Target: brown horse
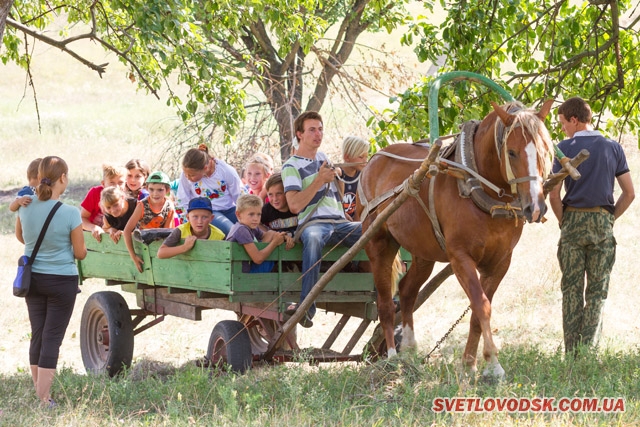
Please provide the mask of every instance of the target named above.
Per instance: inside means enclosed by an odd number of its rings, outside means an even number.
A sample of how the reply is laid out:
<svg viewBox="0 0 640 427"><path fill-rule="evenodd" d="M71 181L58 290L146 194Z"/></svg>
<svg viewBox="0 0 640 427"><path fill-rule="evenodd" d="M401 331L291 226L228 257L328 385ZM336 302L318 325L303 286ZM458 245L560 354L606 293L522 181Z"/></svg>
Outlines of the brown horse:
<svg viewBox="0 0 640 427"><path fill-rule="evenodd" d="M420 288L430 276L435 262L448 262L470 301L472 312L469 334L462 362L473 371L477 371L476 358L480 335L485 339L483 355L488 364L484 375L504 376L504 371L497 359L497 350L493 341L490 324L492 297L509 267L513 250L521 235L525 217L528 222L539 222L547 210L542 183L549 171L553 146L544 122L553 102L549 99L538 113L517 103L508 104L502 108L493 103L493 110L477 127L473 141L472 151L479 175L485 178L480 189L512 213L511 217L496 217L477 206L471 198L461 197L456 177L443 173L424 180L417 196L423 203L411 197L391 216L365 248L371 263L378 295L378 311L390 357L396 354L393 327L395 310L391 292L392 263L400 245L412 254L412 264L399 285L399 292L403 332L402 349L415 346L413 307ZM358 214L371 207L367 204L399 185L416 170L416 163L407 159L425 159L429 148L411 144L394 144L382 150L392 155L375 155L362 172L360 182L362 188L357 205ZM444 246L438 242L432 221L427 214L428 206L434 207ZM391 201L387 200L369 213L363 224L363 232L376 216L376 212ZM432 196L434 200L430 203L430 181L434 179ZM518 204L521 210L513 211Z"/></svg>

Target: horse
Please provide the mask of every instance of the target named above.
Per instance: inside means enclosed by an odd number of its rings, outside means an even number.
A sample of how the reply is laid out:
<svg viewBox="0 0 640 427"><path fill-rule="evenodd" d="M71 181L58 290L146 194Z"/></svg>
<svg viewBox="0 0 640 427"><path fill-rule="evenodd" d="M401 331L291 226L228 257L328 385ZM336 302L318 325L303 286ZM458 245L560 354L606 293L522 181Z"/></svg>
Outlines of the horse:
<svg viewBox="0 0 640 427"><path fill-rule="evenodd" d="M476 358L480 336L484 339L483 355L487 365L482 375L503 378L505 371L499 363L490 325L492 297L509 268L513 250L521 235L525 222L540 222L547 209L542 181L549 174L554 147L544 122L554 100L548 100L537 113L516 101L502 106L492 103L493 109L479 124L475 123L476 130L466 156L474 157L481 186L476 185L470 192L483 193L497 204L490 209L482 209L469 195L461 196L458 181L462 176L469 176L462 167L457 173L438 173L426 177L414 198L410 197L388 219L364 247L371 263L377 295L377 306L389 357L396 356L394 336L395 304L392 299L393 260L401 246L412 254L412 264L398 285L402 324L401 351L416 346L413 317L413 309L417 294L432 272L435 262L448 262L469 300L472 312L468 337L463 356L463 366L474 373L478 372ZM360 217L367 211L363 223L363 234L380 210L391 202L392 196L380 203L380 199L397 189L416 168L415 158L421 160L427 156L429 148L416 144L393 144L372 157L361 173L356 209ZM448 155L448 165L458 165L451 161L453 153ZM367 204L376 201L380 204L373 208ZM495 210L502 210L505 215L495 215ZM429 209L433 210L430 220Z"/></svg>

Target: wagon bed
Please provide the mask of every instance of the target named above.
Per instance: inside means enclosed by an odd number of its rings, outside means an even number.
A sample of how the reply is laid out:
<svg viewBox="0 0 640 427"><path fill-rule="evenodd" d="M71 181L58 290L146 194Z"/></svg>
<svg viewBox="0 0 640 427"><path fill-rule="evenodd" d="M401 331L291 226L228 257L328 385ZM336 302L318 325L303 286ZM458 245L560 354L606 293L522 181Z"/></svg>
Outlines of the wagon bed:
<svg viewBox="0 0 640 427"><path fill-rule="evenodd" d="M202 311L208 309L223 309L238 313L238 321L224 321L214 327L206 357L209 362L225 361L241 372L253 361L260 360L281 330L280 326L287 319L283 313L290 301L299 301L301 288L300 272L290 272L287 267L301 263L303 247L299 244L289 251L282 244L267 258L277 265L272 273L243 273L242 266L251 260L242 246L232 242L198 240L193 249L185 254L164 260L156 257L161 240L146 244L134 240L135 251L144 261L142 273L137 270L130 258L123 239L116 245L105 234L99 243L86 231L85 240L88 251L86 258L78 263L81 283L88 278L105 279L106 286L120 286L123 291L135 293L138 308L129 309L121 295L115 292L105 291L92 295L85 306L81 326L81 348L85 367L90 371L114 374L131 364L133 353L133 336L160 322L168 315L194 320L202 320ZM377 319L376 294L371 273L353 272L339 272L316 299L317 308L342 315L321 348L304 351L316 362L329 361L362 360L363 354L351 354L370 324ZM331 348L351 317L361 321L345 348L336 351ZM294 334L270 359L278 361L293 360L298 349ZM322 261L336 261L346 252L348 247L325 248ZM362 251L355 256L354 261L367 261L366 254ZM370 344L366 348L383 349L382 343ZM410 255L402 250L404 260L410 262Z"/></svg>

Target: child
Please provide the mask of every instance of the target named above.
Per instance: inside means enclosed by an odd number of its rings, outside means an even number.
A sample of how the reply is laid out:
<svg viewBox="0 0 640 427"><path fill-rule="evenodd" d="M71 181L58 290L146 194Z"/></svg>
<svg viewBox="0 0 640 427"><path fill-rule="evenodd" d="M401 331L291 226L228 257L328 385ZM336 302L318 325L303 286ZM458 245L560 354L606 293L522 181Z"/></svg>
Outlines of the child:
<svg viewBox="0 0 640 427"><path fill-rule="evenodd" d="M186 252L192 249L197 239L208 240L224 240L224 234L217 228L211 224L214 215L212 205L210 199L203 197L198 197L190 200L187 209L187 222L177 227L164 241L157 253L157 258L169 258ZM180 239L184 239L184 243L179 245Z"/></svg>
<svg viewBox="0 0 640 427"><path fill-rule="evenodd" d="M125 184L126 169L122 167L116 167L109 165L102 165L103 175L101 185L92 187L88 192L81 204L81 214L83 230L90 231L95 239L100 241L100 235L104 232L103 227L103 213L100 206L101 193L104 188L113 186L117 186L123 189Z"/></svg>
<svg viewBox="0 0 640 427"><path fill-rule="evenodd" d="M133 247L132 234L135 228L143 229L158 228L174 228L174 208L169 196L170 188L170 179L166 174L160 171L156 171L149 176L146 181L149 196L141 201L138 201L135 210L126 225L123 233L126 245L131 258L139 271L142 272L142 259L136 255Z"/></svg>
<svg viewBox="0 0 640 427"><path fill-rule="evenodd" d="M359 137L353 136L348 136L343 141L342 148L343 158L345 163L354 165L347 165L342 167L342 174L339 179L344 183L343 199L342 202L344 211L349 219L354 219L356 203L356 197L360 174L366 164L370 146L368 142Z"/></svg>
<svg viewBox="0 0 640 427"><path fill-rule="evenodd" d="M197 148L189 149L183 158L182 165L183 171L180 177L176 202L176 211L184 223L184 209L192 198L199 197L208 197L211 201L214 215L212 224L226 234L237 220L235 214L235 203L241 191L241 180L234 168L223 161L212 156L204 143Z"/></svg>
<svg viewBox="0 0 640 427"><path fill-rule="evenodd" d="M285 195L282 178L280 173L276 173L269 177L265 186L269 202L263 205L261 220L262 224L268 229L276 231L285 232L286 249L291 249L294 245L293 237L298 224L298 216L290 212Z"/></svg>
<svg viewBox="0 0 640 427"><path fill-rule="evenodd" d="M255 153L244 166L244 174L246 174L246 193L260 196L263 202L267 196L266 189L264 186L265 182L269 178L273 171L273 161L270 156L263 153Z"/></svg>
<svg viewBox="0 0 640 427"><path fill-rule="evenodd" d="M148 165L145 161L138 159L133 159L125 164L127 171L125 188L124 189L127 196L134 199L141 200L145 198L149 195L148 191L144 188L145 181L150 173L150 169Z"/></svg>
<svg viewBox="0 0 640 427"><path fill-rule="evenodd" d="M236 212L238 222L234 224L226 239L227 241L236 242L244 246L245 249L252 261L251 265L243 265L243 272L258 273L271 271L274 265L273 261L265 262L266 258L272 253L275 248L284 242L284 233L278 232L271 230L264 232L259 228L263 202L261 198L255 195L243 195L238 198ZM256 241L270 243L267 247L259 250L255 244Z"/></svg>
<svg viewBox="0 0 640 427"><path fill-rule="evenodd" d="M9 208L11 212L16 212L21 206L24 207L28 206L31 202L32 198L35 194L35 189L40 183L38 179L38 169L42 158L37 158L30 163L27 170L27 177L29 185L24 187L18 191L16 198L10 203Z"/></svg>
<svg viewBox="0 0 640 427"><path fill-rule="evenodd" d="M101 205L104 212L103 232L108 232L112 240L117 243L122 235L123 231L134 211L137 203L135 199L127 198L124 192L121 188L117 187L108 187L103 190L101 194ZM101 236L98 236L98 242Z"/></svg>

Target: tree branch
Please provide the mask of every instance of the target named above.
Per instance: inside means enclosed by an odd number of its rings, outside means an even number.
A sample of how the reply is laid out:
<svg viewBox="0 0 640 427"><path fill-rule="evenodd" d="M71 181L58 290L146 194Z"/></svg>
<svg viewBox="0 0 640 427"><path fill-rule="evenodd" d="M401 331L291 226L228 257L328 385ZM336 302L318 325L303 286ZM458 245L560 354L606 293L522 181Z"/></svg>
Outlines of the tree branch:
<svg viewBox="0 0 640 427"><path fill-rule="evenodd" d="M80 62L98 73L101 78L106 69L107 63L98 65L84 58L75 52L67 48L67 44L71 41L65 40L59 41L51 38L24 25L10 18L7 18L7 24L28 35L47 44L57 48L68 54ZM96 39L93 29L91 32L81 35L73 37L73 41L84 39Z"/></svg>

